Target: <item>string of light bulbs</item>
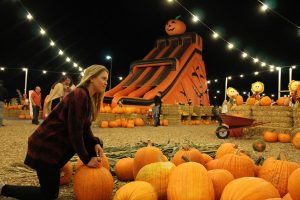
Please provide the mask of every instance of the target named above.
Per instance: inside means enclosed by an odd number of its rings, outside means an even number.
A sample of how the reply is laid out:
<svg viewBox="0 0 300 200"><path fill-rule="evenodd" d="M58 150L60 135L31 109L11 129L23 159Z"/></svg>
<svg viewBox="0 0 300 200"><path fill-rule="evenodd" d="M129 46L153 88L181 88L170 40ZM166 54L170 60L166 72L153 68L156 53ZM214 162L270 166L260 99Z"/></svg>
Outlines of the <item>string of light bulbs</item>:
<svg viewBox="0 0 300 200"><path fill-rule="evenodd" d="M291 20L281 14L275 10L272 9L268 4L263 2L259 0L256 1L259 2L261 5L261 11L266 12L268 10L269 10L276 15L294 27L298 30L298 34L300 35L300 26L295 23Z"/></svg>
<svg viewBox="0 0 300 200"><path fill-rule="evenodd" d="M273 71L279 67L273 64L267 63L259 58L252 56L247 52L235 46L234 43L231 42L227 40L223 37L216 31L214 30L202 20L197 15L192 12L185 6L177 0L166 0L171 3L174 2L175 2L192 16L193 23L194 22L199 22L208 29L209 29L210 32L212 32L212 38L215 39L220 39L226 43L227 45L228 50L232 50L234 49L240 52L241 54L242 59L250 58L253 62L253 63L260 64L261 67L269 67L270 71ZM294 67L298 66L300 65L291 65L286 67L296 68Z"/></svg>
<svg viewBox="0 0 300 200"><path fill-rule="evenodd" d="M65 53L53 39L47 34L46 29L42 28L44 27L40 25L35 18L31 13L21 1L19 1L22 7L25 9L26 13L26 19L30 22L35 22L39 28L39 32L45 39L49 41L49 46L53 48L56 48L57 50L58 55L64 58L66 62L72 64L73 67L76 68L81 72L83 71L83 68L80 66L79 65L74 58L72 58L69 56L65 55Z"/></svg>

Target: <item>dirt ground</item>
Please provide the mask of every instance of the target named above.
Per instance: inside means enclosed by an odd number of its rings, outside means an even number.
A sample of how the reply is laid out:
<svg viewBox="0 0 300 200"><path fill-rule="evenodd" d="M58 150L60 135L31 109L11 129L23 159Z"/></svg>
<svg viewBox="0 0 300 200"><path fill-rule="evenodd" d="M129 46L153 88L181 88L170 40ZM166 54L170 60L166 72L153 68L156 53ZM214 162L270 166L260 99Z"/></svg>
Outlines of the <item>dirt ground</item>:
<svg viewBox="0 0 300 200"><path fill-rule="evenodd" d="M259 136L236 138L231 138L224 140L218 139L215 134L216 125L205 125L191 126L183 125L181 126L155 127L149 127L149 126L130 129L122 128L107 129L93 128L93 131L95 135L103 139L105 146L123 146L128 143L132 145L142 140L146 142L149 138L153 143L167 143L169 139L171 143L184 142L186 139L198 144L218 144L226 142L231 142L237 144L242 148L251 154L252 158L258 156L252 149L252 143ZM36 128L37 126L31 124L29 120L4 120L5 127L0 127L0 148L1 152L0 157L0 177L5 183L20 185L37 185L38 183L35 173L28 170L22 166L25 156L27 148L27 139ZM287 157L290 161L294 161L300 163L300 151L295 149L290 143L285 144L281 143L268 143L264 155L265 157L276 156L282 151L286 152ZM69 200L74 198L72 184L61 187L59 199ZM115 181L115 190L125 183ZM9 200L9 198L0 197L0 199L5 199Z"/></svg>

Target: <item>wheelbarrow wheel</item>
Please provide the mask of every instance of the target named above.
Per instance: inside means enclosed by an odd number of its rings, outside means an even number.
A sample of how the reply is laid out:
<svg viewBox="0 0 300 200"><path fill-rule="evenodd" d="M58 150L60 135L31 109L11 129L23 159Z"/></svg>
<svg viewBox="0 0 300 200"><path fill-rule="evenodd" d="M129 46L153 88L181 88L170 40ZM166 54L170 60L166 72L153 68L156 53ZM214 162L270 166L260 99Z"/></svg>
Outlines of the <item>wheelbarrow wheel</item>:
<svg viewBox="0 0 300 200"><path fill-rule="evenodd" d="M216 131L216 134L219 139L227 139L229 136L229 128L225 126L219 126Z"/></svg>

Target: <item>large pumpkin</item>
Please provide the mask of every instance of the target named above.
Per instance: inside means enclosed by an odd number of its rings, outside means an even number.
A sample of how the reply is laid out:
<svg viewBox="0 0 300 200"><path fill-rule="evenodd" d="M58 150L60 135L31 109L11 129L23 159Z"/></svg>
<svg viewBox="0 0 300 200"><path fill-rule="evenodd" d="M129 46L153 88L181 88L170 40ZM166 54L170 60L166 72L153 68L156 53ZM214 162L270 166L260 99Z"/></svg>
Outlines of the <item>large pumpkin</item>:
<svg viewBox="0 0 300 200"><path fill-rule="evenodd" d="M220 158L226 154L230 153L234 153L237 149L238 146L232 143L223 143L217 150L215 159L216 157L216 159Z"/></svg>
<svg viewBox="0 0 300 200"><path fill-rule="evenodd" d="M278 136L278 141L282 143L290 143L291 141L291 135L287 133L279 133Z"/></svg>
<svg viewBox="0 0 300 200"><path fill-rule="evenodd" d="M273 158L269 158L265 161L260 170L258 176L272 183L278 190L281 196L283 196L287 193L288 179L292 172L297 169L300 165L294 162L292 162L286 161L284 155L281 154L279 159L282 159L280 160L276 160Z"/></svg>
<svg viewBox="0 0 300 200"><path fill-rule="evenodd" d="M71 180L73 172L73 166L71 162L69 161L68 161L61 170L60 185L64 185L69 183Z"/></svg>
<svg viewBox="0 0 300 200"><path fill-rule="evenodd" d="M186 31L186 27L185 23L178 19L179 17L174 18L176 19L172 19L167 22L165 26L165 31L166 31L168 35L178 35L182 34Z"/></svg>
<svg viewBox="0 0 300 200"><path fill-rule="evenodd" d="M297 132L293 138L292 142L295 147L295 148L300 149L300 132L298 132L298 134Z"/></svg>
<svg viewBox="0 0 300 200"><path fill-rule="evenodd" d="M280 197L280 195L277 190L272 184L261 178L253 177L244 177L232 181L227 185L223 191L221 198L221 200L264 200L270 198L276 198Z"/></svg>
<svg viewBox="0 0 300 200"><path fill-rule="evenodd" d="M140 148L135 154L133 168L133 174L135 178L141 168L148 164L157 162L166 161L165 158L165 157L159 148L155 147L152 146L150 142L148 142L148 146L146 147Z"/></svg>
<svg viewBox="0 0 300 200"><path fill-rule="evenodd" d="M232 154L227 154L220 158L217 163L217 169L225 169L229 171L234 177L234 178L249 177L253 177L255 174L255 165L253 161L248 156L244 155L241 155L238 150L236 153Z"/></svg>
<svg viewBox="0 0 300 200"><path fill-rule="evenodd" d="M247 105L255 105L256 101L256 99L252 97L249 97L246 102Z"/></svg>
<svg viewBox="0 0 300 200"><path fill-rule="evenodd" d="M291 173L291 174L288 179L288 191L290 195L292 198L292 199L296 200L300 200L300 186L299 182L300 178L300 168L297 169Z"/></svg>
<svg viewBox="0 0 300 200"><path fill-rule="evenodd" d="M163 200L167 199L167 189L169 180L169 176L171 172L176 166L171 162L158 162L156 163L152 163L147 165L142 168L141 168L136 177L136 181L144 181L149 183L154 187L156 192L157 192L159 200Z"/></svg>
<svg viewBox="0 0 300 200"><path fill-rule="evenodd" d="M205 164L206 164L214 159L209 155L205 153L202 153L202 156Z"/></svg>
<svg viewBox="0 0 300 200"><path fill-rule="evenodd" d="M131 182L121 187L116 193L113 200L157 200L157 195L155 191L155 190L151 184L143 181L133 181L135 182Z"/></svg>
<svg viewBox="0 0 300 200"><path fill-rule="evenodd" d="M118 179L122 181L130 181L134 180L133 173L133 167L134 159L132 158L123 158L119 160L118 160L115 166L115 172Z"/></svg>
<svg viewBox="0 0 300 200"><path fill-rule="evenodd" d="M215 170L210 170L209 169L208 174L211 179L213 183L215 195L215 199L217 199L217 200L221 198L221 195L226 185L234 179L233 175L228 171L223 169L213 169Z"/></svg>
<svg viewBox="0 0 300 200"><path fill-rule="evenodd" d="M114 181L112 176L110 172L105 168L104 167L96 168L90 168L86 166L81 166L75 174L74 179L74 192L77 200L110 200L113 190L114 185Z"/></svg>
<svg viewBox="0 0 300 200"><path fill-rule="evenodd" d="M277 104L280 106L289 106L290 102L290 98L288 97L281 97L277 100Z"/></svg>
<svg viewBox="0 0 300 200"><path fill-rule="evenodd" d="M278 138L278 134L275 132L270 131L266 131L263 133L263 137L264 141L269 142L277 142Z"/></svg>
<svg viewBox="0 0 300 200"><path fill-rule="evenodd" d="M205 164L202 154L200 151L194 148L190 149L188 145L183 145L183 148L174 154L172 161L176 166L180 164L186 162L182 159L182 155L183 156L187 157L190 161L199 163L203 165Z"/></svg>
<svg viewBox="0 0 300 200"><path fill-rule="evenodd" d="M270 97L267 96L263 97L260 101L260 105L263 106L270 106L272 103L272 101Z"/></svg>
<svg viewBox="0 0 300 200"><path fill-rule="evenodd" d="M191 200L195 199L208 200L214 200L214 191L213 184L208 174L206 169L201 164L194 162L188 162L177 166L172 172L169 179L168 189L167 190L168 200L186 200L190 199Z"/></svg>

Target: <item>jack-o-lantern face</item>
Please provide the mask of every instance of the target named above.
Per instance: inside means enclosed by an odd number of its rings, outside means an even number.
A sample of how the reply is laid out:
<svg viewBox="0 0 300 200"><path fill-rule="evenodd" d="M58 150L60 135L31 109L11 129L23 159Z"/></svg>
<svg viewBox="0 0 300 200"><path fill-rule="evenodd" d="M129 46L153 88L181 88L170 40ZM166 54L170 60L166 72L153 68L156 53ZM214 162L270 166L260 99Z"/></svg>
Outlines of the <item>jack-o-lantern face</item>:
<svg viewBox="0 0 300 200"><path fill-rule="evenodd" d="M251 89L253 93L262 93L264 90L264 84L263 83L258 81L258 82L253 83Z"/></svg>
<svg viewBox="0 0 300 200"><path fill-rule="evenodd" d="M292 80L289 84L289 88L290 92L293 92L297 90L298 86L300 86L300 81L298 81Z"/></svg>
<svg viewBox="0 0 300 200"><path fill-rule="evenodd" d="M165 26L165 31L166 31L168 35L176 35L183 34L186 30L186 25L180 20L176 19L173 19L169 20Z"/></svg>
<svg viewBox="0 0 300 200"><path fill-rule="evenodd" d="M238 96L238 91L235 89L231 87L227 88L227 91L226 92L228 97L231 98L236 98L234 97Z"/></svg>

